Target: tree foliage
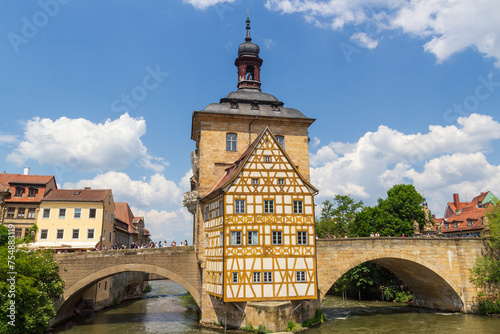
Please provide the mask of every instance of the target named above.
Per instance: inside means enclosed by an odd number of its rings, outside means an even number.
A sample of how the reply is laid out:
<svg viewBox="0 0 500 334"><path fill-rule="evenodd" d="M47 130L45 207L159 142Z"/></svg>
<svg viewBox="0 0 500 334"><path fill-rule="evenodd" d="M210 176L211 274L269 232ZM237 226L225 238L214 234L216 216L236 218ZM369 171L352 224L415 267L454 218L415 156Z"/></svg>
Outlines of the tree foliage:
<svg viewBox="0 0 500 334"><path fill-rule="evenodd" d="M489 228L490 234L486 242L487 244L487 249L485 255L476 260L476 265L470 270L471 272L470 280L476 287L480 287L487 283L500 283L500 205L496 205L490 213L486 214L486 218L490 223Z"/></svg>
<svg viewBox="0 0 500 334"><path fill-rule="evenodd" d="M422 205L424 198L418 193L413 185L408 185L402 184L394 186L388 190L386 199L379 199L377 205L373 207L366 207L357 215L350 225L349 234L350 237L368 237L372 233L378 233L382 236L394 236L411 235L414 231L413 222L417 221L421 228L425 223L425 215L422 209Z"/></svg>
<svg viewBox="0 0 500 334"><path fill-rule="evenodd" d="M49 328L49 320L55 316L54 301L60 298L64 290L64 281L59 277L58 263L53 257L53 253L49 251L26 251L20 248L13 252L5 246L0 248L0 316L2 320L0 324L0 333L42 333ZM15 300L15 326L8 325L10 311L7 307ZM15 272L15 284L11 284L12 281L7 281L13 277L9 272ZM15 289L11 290L12 285Z"/></svg>
<svg viewBox="0 0 500 334"><path fill-rule="evenodd" d="M316 225L316 231L319 237L323 238L327 236L327 235L341 237L347 234L350 225L357 213L363 206L363 202L361 201L357 202L348 195L336 195L333 201L325 200L322 206L321 215Z"/></svg>

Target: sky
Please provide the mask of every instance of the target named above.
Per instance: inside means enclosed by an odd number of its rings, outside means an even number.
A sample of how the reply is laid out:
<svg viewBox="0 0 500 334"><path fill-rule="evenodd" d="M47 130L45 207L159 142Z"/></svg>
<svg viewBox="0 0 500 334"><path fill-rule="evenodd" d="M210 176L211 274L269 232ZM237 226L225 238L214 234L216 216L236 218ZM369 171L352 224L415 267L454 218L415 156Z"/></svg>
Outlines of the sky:
<svg viewBox="0 0 500 334"><path fill-rule="evenodd" d="M426 198L433 213L442 218L446 204L456 192L464 202L487 190L500 197L500 2L496 0L278 0L48 0L32 1L0 0L0 172L20 173L29 165L31 174L55 175L59 188L112 188L115 201L128 202L136 216L143 216L154 240L192 241L192 217L182 205L183 193L189 190L191 172L190 153L196 146L190 138L192 111L203 109L236 89L237 75L234 64L239 43L244 42L247 10L250 14L253 41L260 46L262 90L316 120L309 128L311 183L320 190L315 200L318 205L338 194L347 195L373 206L394 184L413 184Z"/></svg>

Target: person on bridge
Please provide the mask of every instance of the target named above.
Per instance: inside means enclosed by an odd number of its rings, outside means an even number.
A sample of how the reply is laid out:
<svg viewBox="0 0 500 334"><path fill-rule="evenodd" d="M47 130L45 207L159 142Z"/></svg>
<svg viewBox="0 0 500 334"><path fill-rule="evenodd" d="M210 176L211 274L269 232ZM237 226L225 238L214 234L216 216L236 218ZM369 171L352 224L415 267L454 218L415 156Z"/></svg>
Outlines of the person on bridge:
<svg viewBox="0 0 500 334"><path fill-rule="evenodd" d="M174 247L176 246L176 242L174 241L172 241L171 246Z"/></svg>

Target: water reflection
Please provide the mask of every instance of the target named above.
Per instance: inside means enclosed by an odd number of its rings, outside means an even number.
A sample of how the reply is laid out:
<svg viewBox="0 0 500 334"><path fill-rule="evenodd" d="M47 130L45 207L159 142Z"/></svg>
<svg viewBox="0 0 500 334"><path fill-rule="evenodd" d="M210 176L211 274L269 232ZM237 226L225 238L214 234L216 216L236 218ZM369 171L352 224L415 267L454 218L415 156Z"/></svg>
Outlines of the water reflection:
<svg viewBox="0 0 500 334"><path fill-rule="evenodd" d="M500 333L500 319L483 316L454 313L442 313L410 307L405 304L397 304L386 302L372 302L352 300L343 300L339 297L327 296L323 302L323 310L330 321L304 332L308 334L345 333L426 333L438 334L459 333ZM137 333L212 334L223 332L199 327L196 311L192 310L186 310L178 297L187 291L181 286L171 281L151 281L152 291L145 294L143 299L125 302L116 307L102 311L60 326L54 333L75 334Z"/></svg>

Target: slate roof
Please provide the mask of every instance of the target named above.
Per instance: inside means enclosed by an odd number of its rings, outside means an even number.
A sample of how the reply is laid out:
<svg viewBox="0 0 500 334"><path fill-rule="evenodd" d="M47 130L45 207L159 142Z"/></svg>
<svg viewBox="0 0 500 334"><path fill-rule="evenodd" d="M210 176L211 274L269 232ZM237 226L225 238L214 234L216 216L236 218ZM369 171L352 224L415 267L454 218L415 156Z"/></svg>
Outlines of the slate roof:
<svg viewBox="0 0 500 334"><path fill-rule="evenodd" d="M98 202L103 202L111 191L111 189L54 189L45 196L41 201L59 201Z"/></svg>

